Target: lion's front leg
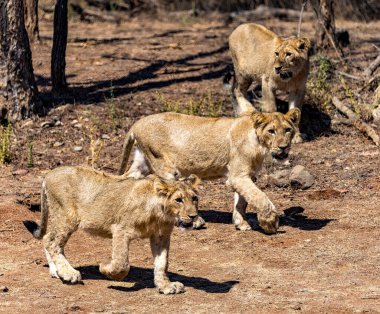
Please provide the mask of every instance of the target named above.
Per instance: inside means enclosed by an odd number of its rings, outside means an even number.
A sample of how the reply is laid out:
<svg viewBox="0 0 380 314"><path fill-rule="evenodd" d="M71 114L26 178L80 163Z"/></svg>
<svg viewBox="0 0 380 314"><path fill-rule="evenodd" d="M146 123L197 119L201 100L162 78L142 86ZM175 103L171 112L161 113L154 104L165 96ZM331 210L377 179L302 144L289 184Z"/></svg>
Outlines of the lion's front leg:
<svg viewBox="0 0 380 314"><path fill-rule="evenodd" d="M122 280L128 275L130 268L128 256L129 254L129 245L131 240L129 236L124 229L120 225L113 230L113 237L112 244L113 248L112 259L109 263L105 264L101 263L99 267L100 272L106 276L111 279L118 280Z"/></svg>
<svg viewBox="0 0 380 314"><path fill-rule="evenodd" d="M269 79L263 77L262 82L262 96L263 100L262 111L265 112L273 112L277 111L275 95L275 91L274 91L273 87L271 87L269 83Z"/></svg>
<svg viewBox="0 0 380 314"><path fill-rule="evenodd" d="M160 293L167 294L176 294L184 292L184 285L179 282L170 282L170 281L167 275L168 261L168 257L170 242L170 233L169 235L157 236L159 235L154 235L150 238L151 248L154 259L154 282Z"/></svg>
<svg viewBox="0 0 380 314"><path fill-rule="evenodd" d="M247 175L248 176L241 176L231 177L230 180L231 183L236 192L243 197L257 209L257 214L260 227L267 233L271 234L276 232L279 226L279 216L274 205L269 199L264 192L261 191L254 183L251 178Z"/></svg>
<svg viewBox="0 0 380 314"><path fill-rule="evenodd" d="M301 90L291 91L289 94L289 110L296 108L302 109L305 91L304 89L299 89ZM303 139L298 127L297 125L297 130L293 138L292 143L302 143Z"/></svg>

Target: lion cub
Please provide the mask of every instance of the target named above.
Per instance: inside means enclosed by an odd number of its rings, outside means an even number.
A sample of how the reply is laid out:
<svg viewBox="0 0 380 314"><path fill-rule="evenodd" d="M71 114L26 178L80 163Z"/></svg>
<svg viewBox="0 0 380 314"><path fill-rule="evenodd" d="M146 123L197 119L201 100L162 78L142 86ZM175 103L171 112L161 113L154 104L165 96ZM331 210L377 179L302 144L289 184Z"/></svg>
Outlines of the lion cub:
<svg viewBox="0 0 380 314"><path fill-rule="evenodd" d="M164 113L147 116L136 122L129 131L123 147L123 155L119 174L123 174L126 170L129 156L134 145L136 149L133 163L124 176L138 178L143 177L152 172L164 178L173 178L176 172L186 175L194 174L205 180L225 177L236 193L233 214L233 222L238 230L251 230L245 214L248 202L252 204L257 210L259 224L266 233L275 233L278 228L279 218L277 210L265 193L256 186L252 179L259 171L265 157L270 154L274 159L283 159L287 158L300 118L300 111L297 107L284 114L278 112L270 113L263 113L255 112L235 118L211 118L192 116L174 113ZM204 222L202 218L197 216L195 227L200 227Z"/></svg>
<svg viewBox="0 0 380 314"><path fill-rule="evenodd" d="M109 175L86 167L60 167L49 172L42 183L41 200L41 223L39 227L34 221L23 221L26 228L38 239L43 238L45 252L51 276L59 278L65 282L76 283L82 280L80 272L74 269L65 258L64 247L72 233L79 228L93 234L105 237L112 237L112 260L106 264L100 264L100 272L111 279L120 280L124 279L128 274L130 267L128 258L130 241L137 238L150 238L151 247L154 258L154 283L161 293L168 294L184 292L184 285L179 282L170 282L166 273L168 265L168 253L171 233L175 224L184 228L192 226L193 219L197 216L198 208L198 203L195 189L199 182L197 176L190 176L186 179L175 181L165 181L154 175L138 180Z"/></svg>
<svg viewBox="0 0 380 314"><path fill-rule="evenodd" d="M276 111L275 92L278 90L289 92L289 109L297 108L301 109L306 88L306 83L309 72L309 58L308 54L310 47L310 40L307 38L297 38L293 37L285 39L280 37L263 26L252 23L247 23L239 26L232 32L229 38L229 47L231 54L234 67L235 77L234 83L232 88L233 95L236 101L235 106L235 111L238 116L241 112L254 111L253 107L247 98L247 91L253 81L261 82L262 86L263 102L263 111L268 112L272 112ZM295 142L303 140L298 133L295 138Z"/></svg>

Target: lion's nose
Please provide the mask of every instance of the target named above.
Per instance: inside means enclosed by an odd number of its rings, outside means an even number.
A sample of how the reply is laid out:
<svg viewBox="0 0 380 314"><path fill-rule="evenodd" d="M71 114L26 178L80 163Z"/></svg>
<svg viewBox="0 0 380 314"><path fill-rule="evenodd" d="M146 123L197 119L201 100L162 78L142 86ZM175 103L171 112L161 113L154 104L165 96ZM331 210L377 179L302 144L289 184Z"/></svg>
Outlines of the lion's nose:
<svg viewBox="0 0 380 314"><path fill-rule="evenodd" d="M195 213L193 214L189 214L188 216L192 219L196 218L196 217L199 215Z"/></svg>
<svg viewBox="0 0 380 314"><path fill-rule="evenodd" d="M275 71L278 75L279 74L282 68L282 66L278 66L280 67L275 67Z"/></svg>

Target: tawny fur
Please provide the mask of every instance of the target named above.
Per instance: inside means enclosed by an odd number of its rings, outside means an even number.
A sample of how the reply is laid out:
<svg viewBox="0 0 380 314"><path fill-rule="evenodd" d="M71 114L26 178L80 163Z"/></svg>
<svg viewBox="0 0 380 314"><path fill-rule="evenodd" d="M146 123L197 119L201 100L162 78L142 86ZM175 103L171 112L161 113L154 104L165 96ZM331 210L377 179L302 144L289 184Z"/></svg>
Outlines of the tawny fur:
<svg viewBox="0 0 380 314"><path fill-rule="evenodd" d="M234 106L237 116L243 112L255 110L247 97L247 91L253 81L257 82L262 84L263 104L262 109L266 112L272 112L277 111L275 97L276 90L289 92L289 109L297 108L301 109L306 88L306 83L309 72L309 61L308 52L310 48L310 40L306 38L297 38L293 37L287 39L280 37L263 26L258 24L250 23L239 25L232 33L229 38L229 47L234 67L235 76L232 93L235 100ZM295 138L295 142L303 140L298 133Z"/></svg>
<svg viewBox="0 0 380 314"><path fill-rule="evenodd" d="M198 179L194 175L182 181L164 181L153 174L143 179L137 180L130 178L108 175L96 170L84 167L62 167L53 170L47 174L42 184L41 201L41 226L29 221L24 223L37 239L42 237L51 275L67 282L75 283L81 280L81 274L71 266L64 256L64 246L73 232L79 228L93 234L105 237L112 237L113 252L111 261L106 264L100 264L100 272L112 279L121 280L128 274L130 268L128 258L130 241L137 238L150 238L152 251L155 260L154 281L160 292L165 293L178 293L184 290L183 284L176 282L170 282L166 274L168 263L168 254L171 232L176 222L189 225L197 215L197 200L195 187L198 183Z"/></svg>
<svg viewBox="0 0 380 314"><path fill-rule="evenodd" d="M282 158L288 154L300 117L300 109L292 109L285 115L278 113L260 113L256 112L236 118L210 118L191 116L174 113L165 113L148 116L143 118L134 124L129 131L125 141L119 174L123 174L126 170L128 159L133 146L136 145L136 156L125 176L139 178L152 172L163 178L173 178L178 172L184 176L194 173L202 179L210 179L226 177L236 193L233 220L237 229L244 230L251 229L245 215L247 201L255 207L258 213L259 225L268 233L274 233L278 228L278 214L274 206L267 196L251 180L260 169L265 156L269 153L276 157Z"/></svg>

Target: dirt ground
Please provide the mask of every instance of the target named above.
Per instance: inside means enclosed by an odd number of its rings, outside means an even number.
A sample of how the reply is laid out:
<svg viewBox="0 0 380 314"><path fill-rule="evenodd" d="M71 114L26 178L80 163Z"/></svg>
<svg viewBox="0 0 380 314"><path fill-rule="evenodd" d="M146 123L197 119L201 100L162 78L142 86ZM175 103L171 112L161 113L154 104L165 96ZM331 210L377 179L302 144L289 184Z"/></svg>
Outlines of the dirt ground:
<svg viewBox="0 0 380 314"><path fill-rule="evenodd" d="M304 165L315 177L315 184L308 190L282 189L267 185L266 174L281 167L267 164L257 183L268 194L279 210L295 206L303 206L304 212L293 219L281 219L279 232L269 237L259 230L253 208L249 210L253 231L246 232L236 231L231 222L233 193L222 181L205 182L200 192L200 211L207 223L207 229L184 232L175 229L172 239L169 270L171 279L183 282L187 288L184 294L168 296L160 295L153 286L152 257L147 239L132 243L130 259L132 268L127 280L120 282L108 280L98 272L97 264L110 258L111 240L92 237L80 231L73 235L66 248L66 254L72 265L82 272L84 285L65 285L59 280L50 278L41 242L32 238L21 223L26 219L39 220L39 213L30 211L28 206L16 203L29 197L33 204L38 197L41 180L46 171L60 165L76 165L94 162L97 168L115 173L118 166L123 139L128 128L138 117L160 111L171 101L190 102L209 97L220 104L222 115L232 115L232 106L222 84L230 59L226 43L228 35L237 24L226 24L224 18L216 16L197 20L180 19L170 22L138 18L118 24L70 22L67 55L67 74L71 93L57 101L47 117L21 123L12 140L12 163L0 169L0 313L67 313L72 312L95 313L275 313L294 312L317 313L380 313L380 157L380 150L354 129L346 126L329 126L302 144L293 145L290 159L291 165ZM373 44L380 45L380 21L367 24L338 21L338 27L345 27L350 31L352 43L348 54L355 63L352 74L365 68L364 57L377 55ZM42 41L32 45L34 68L39 89L46 102L51 101L49 76L52 39L52 21L43 17L40 27ZM262 23L283 35L294 34L298 23L274 19ZM313 25L307 20L304 24L304 35L313 36ZM29 142L33 143L33 153L28 155ZM27 168L28 158L33 167Z"/></svg>

